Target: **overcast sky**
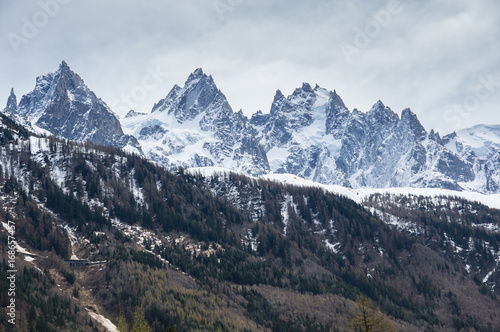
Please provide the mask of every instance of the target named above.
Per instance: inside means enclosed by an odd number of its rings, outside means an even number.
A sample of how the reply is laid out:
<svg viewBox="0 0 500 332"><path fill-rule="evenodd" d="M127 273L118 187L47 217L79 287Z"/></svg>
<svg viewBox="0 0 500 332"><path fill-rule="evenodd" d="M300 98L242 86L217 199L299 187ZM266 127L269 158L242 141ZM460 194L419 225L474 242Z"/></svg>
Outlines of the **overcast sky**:
<svg viewBox="0 0 500 332"><path fill-rule="evenodd" d="M159 0L136 1L126 0L48 0L32 1L0 0L0 107L4 107L10 88L14 87L18 98L32 90L37 76L56 70L63 59L84 79L87 85L121 117L131 108L143 112L150 112L154 103L165 97L174 84L183 85L189 74L199 67L212 76L235 111L241 109L249 116L258 110L269 112L275 91L279 89L287 96L304 81L337 91L349 109L367 111L379 99L397 113L410 106L428 130L435 128L443 134L479 123L500 124L500 2L496 0L386 1L334 0L187 0L181 1Z"/></svg>

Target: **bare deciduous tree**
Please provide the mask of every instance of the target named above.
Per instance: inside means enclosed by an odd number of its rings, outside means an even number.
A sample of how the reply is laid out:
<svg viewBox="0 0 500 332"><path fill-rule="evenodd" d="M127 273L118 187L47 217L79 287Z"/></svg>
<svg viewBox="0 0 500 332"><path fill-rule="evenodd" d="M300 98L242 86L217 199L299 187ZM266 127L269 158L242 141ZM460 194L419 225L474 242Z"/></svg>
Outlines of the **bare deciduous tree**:
<svg viewBox="0 0 500 332"><path fill-rule="evenodd" d="M355 307L351 313L350 324L353 327L354 331L373 332L391 332L396 331L392 323L385 314L381 312L379 306L374 303L364 295L359 295L356 300Z"/></svg>

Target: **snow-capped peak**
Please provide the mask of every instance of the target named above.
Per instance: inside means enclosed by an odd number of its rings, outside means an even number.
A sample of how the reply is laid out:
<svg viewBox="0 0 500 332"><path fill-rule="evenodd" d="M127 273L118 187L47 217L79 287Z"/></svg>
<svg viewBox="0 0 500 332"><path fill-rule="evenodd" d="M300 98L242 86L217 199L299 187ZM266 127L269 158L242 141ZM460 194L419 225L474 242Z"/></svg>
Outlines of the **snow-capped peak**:
<svg viewBox="0 0 500 332"><path fill-rule="evenodd" d="M283 98L285 98L285 97L281 91L282 90L277 89L279 90L276 90L275 97L274 95L273 103Z"/></svg>
<svg viewBox="0 0 500 332"><path fill-rule="evenodd" d="M205 76L204 72L203 72L202 68L197 68L188 78L186 82L186 86L187 85L193 81L199 80L200 79L204 76Z"/></svg>
<svg viewBox="0 0 500 332"><path fill-rule="evenodd" d="M217 99L222 103L226 103L228 108L230 107L226 100L224 95L219 91L211 76L205 75L200 67L192 73L187 80L183 88L175 85L165 98L156 103L153 108L152 113L159 112L165 112L169 114L173 113L179 123L192 120L197 117L200 113L206 112L209 106Z"/></svg>
<svg viewBox="0 0 500 332"><path fill-rule="evenodd" d="M34 90L22 97L16 112L5 113L19 123L36 131L47 133L79 141L91 141L99 144L123 147L127 145L135 146L140 151L134 139L124 135L119 122L117 118L110 108L89 89L79 75L72 71L66 62L62 61L57 71L37 77ZM11 94L10 105L14 105L14 98Z"/></svg>
<svg viewBox="0 0 500 332"><path fill-rule="evenodd" d="M170 168L181 166L186 167L221 166L242 171L249 174L262 174L268 171L268 165L263 148L259 146L253 132L248 125L248 120L241 111L237 113L233 112L223 93L216 86L211 76L207 76L201 69L197 69L191 74L183 87L175 86L166 97L155 105L151 114L135 117L128 117L122 120L126 132L136 137L141 144L147 156L158 163Z"/></svg>

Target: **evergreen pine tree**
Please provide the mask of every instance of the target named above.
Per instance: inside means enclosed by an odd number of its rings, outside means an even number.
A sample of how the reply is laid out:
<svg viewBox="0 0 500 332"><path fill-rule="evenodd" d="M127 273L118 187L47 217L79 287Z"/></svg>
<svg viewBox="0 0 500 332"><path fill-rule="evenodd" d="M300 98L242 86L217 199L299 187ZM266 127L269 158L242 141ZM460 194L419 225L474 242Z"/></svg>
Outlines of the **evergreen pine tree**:
<svg viewBox="0 0 500 332"><path fill-rule="evenodd" d="M134 314L133 331L134 332L151 332L151 328L145 318L145 315L142 306L137 308Z"/></svg>

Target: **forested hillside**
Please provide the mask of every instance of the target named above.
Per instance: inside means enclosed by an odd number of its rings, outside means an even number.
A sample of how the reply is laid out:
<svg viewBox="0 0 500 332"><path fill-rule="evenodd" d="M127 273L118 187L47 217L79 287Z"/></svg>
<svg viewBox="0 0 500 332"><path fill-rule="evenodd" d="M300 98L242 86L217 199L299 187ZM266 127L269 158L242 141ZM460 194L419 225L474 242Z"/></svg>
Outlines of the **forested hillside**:
<svg viewBox="0 0 500 332"><path fill-rule="evenodd" d="M355 300L361 293L376 302L400 331L451 331L460 330L495 331L500 329L500 304L497 297L500 212L476 203L447 198L437 202L418 197L374 196L361 205L341 196L315 188L299 188L270 181L254 179L231 173L205 177L179 169L172 173L138 156L113 148L33 135L2 116L0 166L0 219L15 222L15 235L19 245L32 254L17 253L18 325L14 328L3 311L0 315L0 328L9 331L34 331L105 330L88 312L106 317L122 329L131 328L141 312L152 331L348 331ZM95 265L72 267L62 261L71 257L100 263ZM2 258L5 263L7 249L7 230L4 226L1 233ZM0 305L7 306L6 283L2 281Z"/></svg>

